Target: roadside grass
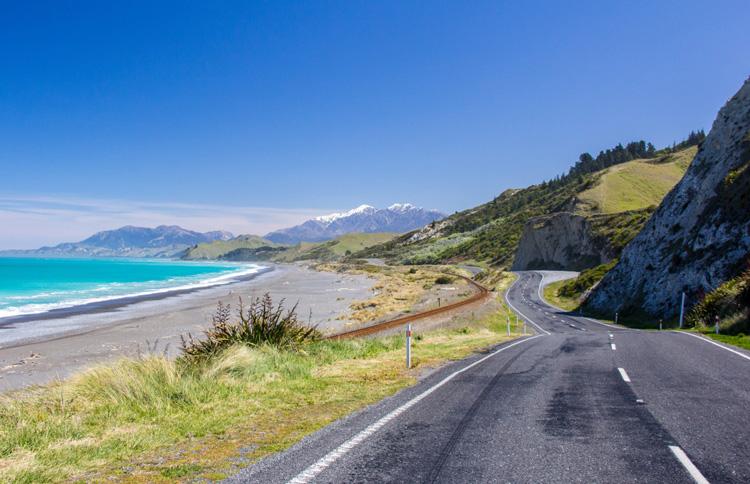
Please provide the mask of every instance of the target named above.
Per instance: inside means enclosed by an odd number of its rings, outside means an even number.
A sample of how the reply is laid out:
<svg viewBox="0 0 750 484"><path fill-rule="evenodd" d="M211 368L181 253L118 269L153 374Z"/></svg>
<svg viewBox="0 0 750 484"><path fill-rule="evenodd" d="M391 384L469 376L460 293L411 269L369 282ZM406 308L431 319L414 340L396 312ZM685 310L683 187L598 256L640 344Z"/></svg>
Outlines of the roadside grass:
<svg viewBox="0 0 750 484"><path fill-rule="evenodd" d="M559 289L570 281L568 280L560 280L546 285L543 290L543 295L545 299L549 303L567 311L573 311L577 309L580 304L577 297L570 298L558 295Z"/></svg>
<svg viewBox="0 0 750 484"><path fill-rule="evenodd" d="M735 335L717 334L709 332L703 332L703 334L709 336L710 338L720 342L732 345L748 350L750 350L750 336L742 334Z"/></svg>
<svg viewBox="0 0 750 484"><path fill-rule="evenodd" d="M457 328L415 334L412 370L404 369L404 339L402 335L368 339L310 342L293 351L265 345L257 347L234 346L206 362L188 365L156 355L118 361L114 364L92 368L65 381L0 396L0 482L118 481L123 482L167 482L222 478L268 454L285 449L309 433L414 383L422 370L519 336L517 332L506 336L507 307ZM502 275L496 288L505 290L513 277Z"/></svg>

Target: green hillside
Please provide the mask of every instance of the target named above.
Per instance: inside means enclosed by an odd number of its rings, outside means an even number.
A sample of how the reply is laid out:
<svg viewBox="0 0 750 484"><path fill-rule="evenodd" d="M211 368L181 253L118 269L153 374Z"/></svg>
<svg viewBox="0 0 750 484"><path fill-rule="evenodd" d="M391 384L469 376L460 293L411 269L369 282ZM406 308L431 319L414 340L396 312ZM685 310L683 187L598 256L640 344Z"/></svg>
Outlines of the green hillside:
<svg viewBox="0 0 750 484"><path fill-rule="evenodd" d="M510 268L526 222L531 218L561 212L579 213L589 218L594 236L604 241L615 255L637 234L653 212L653 208L679 180L697 151L696 146L681 146L679 151L672 152L668 149L656 152L649 143L647 150L636 150L644 142L627 144L627 149L620 145L594 158L585 153L566 176L522 189L507 190L490 202L453 215L421 230L400 236L386 243L371 247L356 254L357 257L381 257L393 262L412 264L451 262L466 260L483 261L502 268ZM636 152L627 151L635 145Z"/></svg>
<svg viewBox="0 0 750 484"><path fill-rule="evenodd" d="M386 233L351 233L329 241L314 243L305 242L292 246L277 244L257 236L251 235L242 235L227 241L217 241L210 243L200 244L190 249L184 254L183 259L190 260L215 260L248 261L266 260L277 262L291 262L303 260L313 260L330 261L337 260L377 244L381 244L390 241L398 234Z"/></svg>
<svg viewBox="0 0 750 484"><path fill-rule="evenodd" d="M257 249L263 247L279 247L279 245L255 235L242 235L226 241L221 240L208 243L199 244L191 248L183 255L183 259L190 260L213 260L218 259L230 252L240 249Z"/></svg>
<svg viewBox="0 0 750 484"><path fill-rule="evenodd" d="M690 162L697 152L697 147L694 146L673 154L666 155L655 160L647 159L638 159L608 168L603 172L594 186L578 195L579 203L577 209L586 212L596 212L609 214L634 210L639 210L659 204L664 196L683 176Z"/></svg>
<svg viewBox="0 0 750 484"><path fill-rule="evenodd" d="M302 243L289 248L285 251L275 256L273 260L281 262L289 262L303 260L311 260L330 261L339 259L361 251L375 245L385 243L391 240L399 234L389 233L352 233L341 236L336 239L329 241L317 243Z"/></svg>

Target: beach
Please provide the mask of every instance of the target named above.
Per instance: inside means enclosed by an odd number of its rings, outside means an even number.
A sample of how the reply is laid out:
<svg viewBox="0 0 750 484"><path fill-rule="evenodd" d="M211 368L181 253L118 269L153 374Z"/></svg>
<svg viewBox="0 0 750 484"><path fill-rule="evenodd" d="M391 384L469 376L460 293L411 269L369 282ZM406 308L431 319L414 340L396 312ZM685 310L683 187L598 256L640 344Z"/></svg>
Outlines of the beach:
<svg viewBox="0 0 750 484"><path fill-rule="evenodd" d="M182 291L173 291L145 297L127 298L106 303L73 308L61 312L0 320L0 392L48 382L58 378L64 378L87 367L121 357L135 357L152 353L174 357L179 353L180 337L189 333L199 337L209 323L219 301L236 308L240 295L246 300L269 293L275 302L285 298L287 308L297 303L297 313L302 321L315 325L323 332L332 332L344 326L351 302L369 298L375 281L365 276L316 271L301 265L270 265L269 270L226 285Z"/></svg>

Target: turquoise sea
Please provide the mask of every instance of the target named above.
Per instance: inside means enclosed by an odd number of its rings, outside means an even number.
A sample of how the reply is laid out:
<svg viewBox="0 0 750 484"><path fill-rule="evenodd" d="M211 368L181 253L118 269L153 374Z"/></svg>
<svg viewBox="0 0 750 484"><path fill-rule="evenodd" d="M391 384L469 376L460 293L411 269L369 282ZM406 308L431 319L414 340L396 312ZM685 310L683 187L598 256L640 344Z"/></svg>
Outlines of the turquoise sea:
<svg viewBox="0 0 750 484"><path fill-rule="evenodd" d="M228 283L237 277L252 274L261 270L261 266L250 264L175 261L158 259L52 258L0 258L0 318L29 314L41 313L54 309L131 296L151 294L173 290L206 287Z"/></svg>

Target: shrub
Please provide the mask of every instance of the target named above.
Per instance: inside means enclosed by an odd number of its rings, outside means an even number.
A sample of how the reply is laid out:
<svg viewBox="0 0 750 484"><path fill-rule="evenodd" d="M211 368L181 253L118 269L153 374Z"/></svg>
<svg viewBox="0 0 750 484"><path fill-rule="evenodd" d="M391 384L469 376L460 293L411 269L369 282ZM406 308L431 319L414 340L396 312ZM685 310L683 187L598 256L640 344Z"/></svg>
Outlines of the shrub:
<svg viewBox="0 0 750 484"><path fill-rule="evenodd" d="M448 276L440 276L436 278L435 283L438 284L449 284L453 282L453 278L452 278Z"/></svg>
<svg viewBox="0 0 750 484"><path fill-rule="evenodd" d="M294 348L306 342L320 339L320 332L314 327L306 326L298 320L295 306L288 310L283 308L283 300L275 307L269 293L264 296L256 298L246 308L241 298L239 300L238 320L232 320L230 306L219 302L210 328L205 331L203 339L195 339L190 333L187 338L182 338L182 359L189 362L196 362L209 359L231 346L240 345L255 347L262 345L267 345L279 348Z"/></svg>

